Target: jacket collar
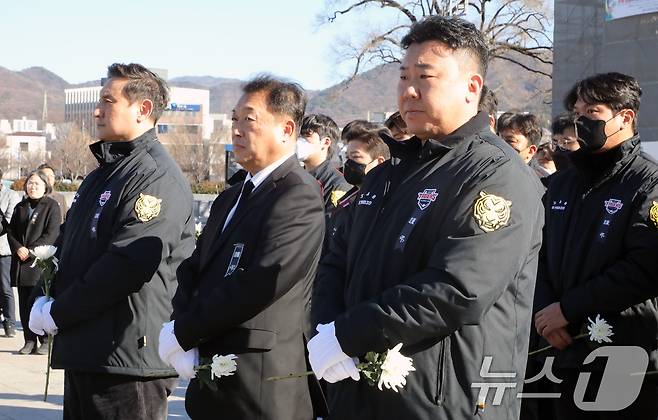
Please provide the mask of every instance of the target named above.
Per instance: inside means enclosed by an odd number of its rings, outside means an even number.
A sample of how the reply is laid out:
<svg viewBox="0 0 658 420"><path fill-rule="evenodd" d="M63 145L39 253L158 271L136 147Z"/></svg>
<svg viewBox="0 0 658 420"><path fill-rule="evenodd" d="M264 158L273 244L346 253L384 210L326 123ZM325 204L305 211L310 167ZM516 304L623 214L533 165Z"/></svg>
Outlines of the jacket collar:
<svg viewBox="0 0 658 420"><path fill-rule="evenodd" d="M489 129L489 122L488 113L481 111L456 130L442 140L429 139L423 144L421 140L416 136L404 141L398 141L384 132L380 133L380 137L388 146L392 157L404 160L419 160L423 161L438 155L442 156L450 150L463 143L464 140L470 138L479 132Z"/></svg>
<svg viewBox="0 0 658 420"><path fill-rule="evenodd" d="M615 174L634 156L640 153L641 149L640 142L640 138L638 134L620 144L619 146L611 150L598 154L587 153L586 151L580 150L572 153L570 157L577 170L591 183L595 181L603 181L611 177Z"/></svg>
<svg viewBox="0 0 658 420"><path fill-rule="evenodd" d="M89 146L90 150L101 166L107 164L115 162L125 157L130 155L133 151L144 148L148 144L155 140L156 140L155 128L152 128L133 140L129 141L112 141L114 142L99 141L94 143Z"/></svg>

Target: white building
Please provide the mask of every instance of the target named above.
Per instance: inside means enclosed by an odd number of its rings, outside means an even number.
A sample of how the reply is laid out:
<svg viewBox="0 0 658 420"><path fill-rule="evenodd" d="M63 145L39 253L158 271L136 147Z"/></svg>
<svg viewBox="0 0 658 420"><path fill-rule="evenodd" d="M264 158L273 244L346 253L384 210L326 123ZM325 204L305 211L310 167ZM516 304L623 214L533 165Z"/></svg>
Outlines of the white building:
<svg viewBox="0 0 658 420"><path fill-rule="evenodd" d="M5 144L0 149L0 162L4 173L3 177L6 179L17 179L33 170L40 164L44 162L46 157L46 136L40 132L16 132L5 136L6 140Z"/></svg>

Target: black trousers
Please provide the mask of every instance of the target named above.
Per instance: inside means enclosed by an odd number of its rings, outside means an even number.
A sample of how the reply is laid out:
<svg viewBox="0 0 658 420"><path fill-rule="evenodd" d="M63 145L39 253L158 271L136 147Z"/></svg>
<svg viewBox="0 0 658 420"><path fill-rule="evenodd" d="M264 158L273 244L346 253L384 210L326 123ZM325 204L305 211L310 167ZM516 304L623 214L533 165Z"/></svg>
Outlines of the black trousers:
<svg viewBox="0 0 658 420"><path fill-rule="evenodd" d="M14 296L11 284L10 268L12 256L0 256L0 309L6 321L12 325L15 325L15 307Z"/></svg>
<svg viewBox="0 0 658 420"><path fill-rule="evenodd" d="M25 342L31 341L37 343L37 338L42 342L45 340L46 336L38 336L33 332L29 328L28 324L29 320L29 315L31 310L31 306L29 300L31 295L34 288L33 286L18 286L19 308L20 316Z"/></svg>
<svg viewBox="0 0 658 420"><path fill-rule="evenodd" d="M176 386L177 378L155 379L103 373L90 373L65 370L63 420L85 420L89 419L102 420L118 419L145 420L166 420L168 411L167 398Z"/></svg>
<svg viewBox="0 0 658 420"><path fill-rule="evenodd" d="M560 384L553 384L553 392L561 392L560 398L553 400L555 419L592 420L656 420L658 416L658 388L654 379L650 377L645 377L639 396L630 406L625 409L617 411L584 411L578 408L573 400L578 377L581 372L590 372L591 374L584 397L585 401L595 401L602 378L603 371L556 368L553 371L558 378L564 381Z"/></svg>

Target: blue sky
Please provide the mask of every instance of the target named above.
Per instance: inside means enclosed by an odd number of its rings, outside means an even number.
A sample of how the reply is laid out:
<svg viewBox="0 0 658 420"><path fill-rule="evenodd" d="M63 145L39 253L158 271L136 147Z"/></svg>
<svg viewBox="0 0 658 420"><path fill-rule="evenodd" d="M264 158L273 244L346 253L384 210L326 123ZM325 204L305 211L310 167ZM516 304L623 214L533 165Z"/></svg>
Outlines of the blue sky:
<svg viewBox="0 0 658 420"><path fill-rule="evenodd" d="M3 3L0 21L0 38L2 42L0 65L15 71L35 65L45 67L72 83L97 79L103 75L108 64L115 62L139 62L150 67L169 69L169 77L188 75L209 75L244 79L264 71L291 78L312 89L325 88L339 81L350 72L348 66L337 67L332 47L337 36L349 36L346 19L339 23L319 26L317 17L325 8L325 0L232 1L186 0L112 0L108 1L72 0L26 0Z"/></svg>

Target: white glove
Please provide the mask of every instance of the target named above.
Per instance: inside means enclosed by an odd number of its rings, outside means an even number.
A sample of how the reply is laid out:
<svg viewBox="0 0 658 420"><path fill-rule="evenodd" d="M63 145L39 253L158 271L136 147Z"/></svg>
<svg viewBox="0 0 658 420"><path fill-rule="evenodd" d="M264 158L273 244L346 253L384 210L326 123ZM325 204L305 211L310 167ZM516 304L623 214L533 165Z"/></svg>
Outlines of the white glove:
<svg viewBox="0 0 658 420"><path fill-rule="evenodd" d="M329 324L319 324L316 328L318 334L309 341L307 345L311 367L318 379L323 378L327 370L333 366L347 360L351 360L351 358L343 352L335 335L334 321ZM349 373L346 377L351 376Z"/></svg>
<svg viewBox="0 0 658 420"><path fill-rule="evenodd" d="M180 351L174 353L169 359L173 368L174 368L182 379L190 380L196 376L195 366L198 366L198 348L194 348L186 352Z"/></svg>
<svg viewBox="0 0 658 420"><path fill-rule="evenodd" d="M42 317L42 322L43 330L48 334L52 335L56 335L58 331L57 325L56 324L50 313L51 309L54 299L51 299L44 304L41 311Z"/></svg>
<svg viewBox="0 0 658 420"><path fill-rule="evenodd" d="M159 341L158 352L161 360L170 366L172 366L170 359L175 353L179 352L184 353L184 349L180 346L174 333L174 321L169 321L171 322L164 323L159 335Z"/></svg>
<svg viewBox="0 0 658 420"><path fill-rule="evenodd" d="M327 382L331 383L335 383L350 377L357 382L361 378L357 366L358 359L354 358L346 360L342 361L328 368L325 372L323 377Z"/></svg>
<svg viewBox="0 0 658 420"><path fill-rule="evenodd" d="M43 325L42 306L50 299L45 296L41 296L36 299L31 309L29 317L29 322L28 326L31 331L38 335L44 335L45 333Z"/></svg>

